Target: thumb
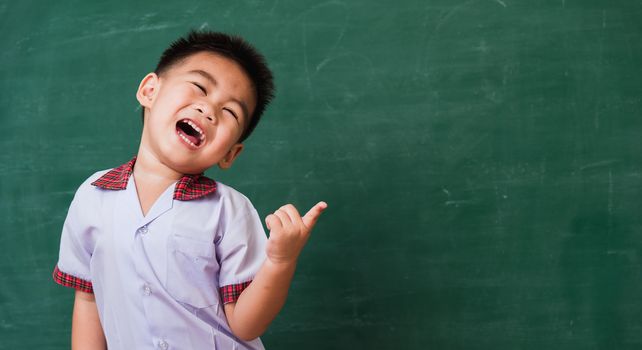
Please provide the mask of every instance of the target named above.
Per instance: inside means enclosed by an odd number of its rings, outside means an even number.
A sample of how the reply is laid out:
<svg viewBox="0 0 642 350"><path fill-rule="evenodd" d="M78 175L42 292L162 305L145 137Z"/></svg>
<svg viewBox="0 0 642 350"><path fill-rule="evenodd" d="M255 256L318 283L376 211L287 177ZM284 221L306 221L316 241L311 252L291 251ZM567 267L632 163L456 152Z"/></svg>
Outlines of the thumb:
<svg viewBox="0 0 642 350"><path fill-rule="evenodd" d="M302 220L304 224L308 229L312 229L322 212L326 209L328 205L324 202L322 201L318 203L307 212L302 219Z"/></svg>

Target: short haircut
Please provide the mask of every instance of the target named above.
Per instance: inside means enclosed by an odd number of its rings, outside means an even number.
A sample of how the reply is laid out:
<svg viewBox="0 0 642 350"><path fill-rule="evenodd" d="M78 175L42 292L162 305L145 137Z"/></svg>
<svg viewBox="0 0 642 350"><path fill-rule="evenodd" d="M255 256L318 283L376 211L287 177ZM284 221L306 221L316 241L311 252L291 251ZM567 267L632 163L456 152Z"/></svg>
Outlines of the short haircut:
<svg viewBox="0 0 642 350"><path fill-rule="evenodd" d="M202 52L209 52L221 55L234 61L241 66L252 82L257 100L255 109L248 121L239 142L243 141L248 138L257 125L267 106L274 97L275 90L272 73L268 67L265 58L250 44L241 37L213 31L196 31L192 30L187 35L176 40L163 52L154 72L160 76L174 65L195 54Z"/></svg>

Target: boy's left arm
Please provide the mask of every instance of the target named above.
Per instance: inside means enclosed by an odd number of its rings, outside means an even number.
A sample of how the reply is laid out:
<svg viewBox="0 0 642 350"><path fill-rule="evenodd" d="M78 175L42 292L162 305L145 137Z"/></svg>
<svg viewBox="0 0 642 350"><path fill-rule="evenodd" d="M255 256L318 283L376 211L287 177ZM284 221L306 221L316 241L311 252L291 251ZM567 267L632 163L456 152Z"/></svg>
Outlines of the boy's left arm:
<svg viewBox="0 0 642 350"><path fill-rule="evenodd" d="M319 216L328 205L324 202L319 202L302 218L294 206L289 204L284 206L266 218L266 222L270 235L266 248L267 258L251 283L241 294L236 302L224 305L225 313L232 332L240 339L248 341L256 338L265 332L270 324L284 305L295 270L298 257L306 242Z"/></svg>

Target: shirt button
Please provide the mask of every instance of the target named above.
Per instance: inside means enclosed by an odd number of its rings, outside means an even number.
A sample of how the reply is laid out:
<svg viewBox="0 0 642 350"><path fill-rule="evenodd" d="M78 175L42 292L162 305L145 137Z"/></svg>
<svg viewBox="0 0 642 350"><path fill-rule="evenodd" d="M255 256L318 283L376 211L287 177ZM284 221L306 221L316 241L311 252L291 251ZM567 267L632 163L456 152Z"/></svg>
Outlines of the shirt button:
<svg viewBox="0 0 642 350"><path fill-rule="evenodd" d="M143 290L144 295L146 296L150 296L151 294L151 287L150 289L149 285L144 285Z"/></svg>
<svg viewBox="0 0 642 350"><path fill-rule="evenodd" d="M159 343L159 345L160 349L165 350L167 350L169 347L168 343L166 341L162 340Z"/></svg>
<svg viewBox="0 0 642 350"><path fill-rule="evenodd" d="M139 233L144 235L148 233L148 229L147 225L145 225L138 229L138 231Z"/></svg>

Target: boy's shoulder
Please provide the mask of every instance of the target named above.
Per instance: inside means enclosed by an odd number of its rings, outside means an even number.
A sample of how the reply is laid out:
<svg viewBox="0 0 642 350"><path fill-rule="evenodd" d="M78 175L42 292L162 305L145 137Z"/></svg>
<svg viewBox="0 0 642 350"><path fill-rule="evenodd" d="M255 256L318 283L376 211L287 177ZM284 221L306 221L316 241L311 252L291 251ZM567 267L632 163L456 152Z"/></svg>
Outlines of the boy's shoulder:
<svg viewBox="0 0 642 350"><path fill-rule="evenodd" d="M254 209L254 208L249 198L242 193L232 187L217 181L216 184L216 191L214 194L213 199L219 201L221 205L233 208L247 210Z"/></svg>
<svg viewBox="0 0 642 350"><path fill-rule="evenodd" d="M76 196L81 195L88 192L92 192L95 187L95 186L91 185L96 181L102 177L112 169L105 169L93 173L93 174L86 178L78 188L76 192Z"/></svg>

